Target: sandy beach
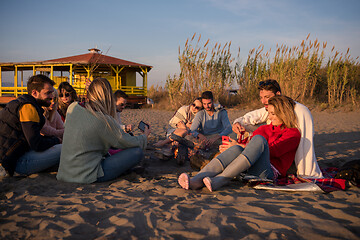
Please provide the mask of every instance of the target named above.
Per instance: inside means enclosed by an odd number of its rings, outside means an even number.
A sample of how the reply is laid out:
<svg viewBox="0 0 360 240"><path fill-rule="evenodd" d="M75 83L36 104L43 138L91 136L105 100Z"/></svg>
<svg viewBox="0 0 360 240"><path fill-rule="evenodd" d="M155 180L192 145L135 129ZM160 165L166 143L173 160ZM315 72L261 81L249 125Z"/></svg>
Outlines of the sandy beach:
<svg viewBox="0 0 360 240"><path fill-rule="evenodd" d="M205 189L194 191L186 191L178 185L177 178L181 172L196 174L190 167L188 162L183 166L179 167L174 160L163 162L156 158L150 148L147 152L143 163L146 169L142 172L132 172L113 181L105 183L85 184L64 183L56 180L56 172L34 174L27 177L4 177L0 179L0 239L260 239L360 239L360 189L353 186L345 191L335 191L327 194L310 192L288 192L256 190L236 180L220 190L212 193ZM332 111L312 111L315 124L315 148L320 167L340 167L343 163L360 158L360 110L350 112L336 110ZM168 122L174 112L149 109L126 109L123 113L123 123L138 125L139 120L143 120L151 125L152 133L149 140L151 144L164 137ZM245 110L228 109L230 121L244 114ZM134 134L140 134L137 129Z"/></svg>

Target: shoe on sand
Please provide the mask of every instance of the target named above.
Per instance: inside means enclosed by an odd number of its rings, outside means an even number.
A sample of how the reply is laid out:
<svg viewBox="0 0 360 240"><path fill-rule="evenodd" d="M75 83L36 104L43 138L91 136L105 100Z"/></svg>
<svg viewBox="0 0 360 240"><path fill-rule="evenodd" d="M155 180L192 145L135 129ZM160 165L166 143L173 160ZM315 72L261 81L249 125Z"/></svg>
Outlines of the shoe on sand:
<svg viewBox="0 0 360 240"><path fill-rule="evenodd" d="M187 173L183 173L179 176L178 181L179 185L183 188L187 190L189 189L190 185L190 178L188 174Z"/></svg>

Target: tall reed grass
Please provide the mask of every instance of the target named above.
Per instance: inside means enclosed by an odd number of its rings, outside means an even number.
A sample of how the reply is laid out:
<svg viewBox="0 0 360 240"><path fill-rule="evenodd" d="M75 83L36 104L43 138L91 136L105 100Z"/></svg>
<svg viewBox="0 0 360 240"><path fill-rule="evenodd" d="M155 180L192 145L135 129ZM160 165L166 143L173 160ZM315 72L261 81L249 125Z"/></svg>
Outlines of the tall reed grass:
<svg viewBox="0 0 360 240"><path fill-rule="evenodd" d="M230 101L227 90L236 82L239 95L242 103L251 103L258 98L257 86L260 81L270 78L277 80L282 88L282 93L300 102L309 101L327 103L331 108L346 103L350 103L354 106L358 105L360 85L360 67L358 58L354 59L349 55L349 48L345 54L334 51L335 47L329 52L326 62L327 42L320 43L317 39L314 41L310 40L310 34L297 46L277 45L274 52L270 49L265 52L263 44L250 50L244 64L240 57L240 47L236 60L231 55L231 42L223 44L217 43L210 49L210 39L203 44L201 42L201 34L196 39L196 32L191 38L187 40L183 49L179 48L179 62L181 71L179 76L168 77L165 88L168 93L170 101L174 108L186 104L206 90L211 90L217 99L222 99L224 105L229 105Z"/></svg>
<svg viewBox="0 0 360 240"><path fill-rule="evenodd" d="M349 54L349 48L345 55L340 54L336 51L334 56L329 59L327 65L327 86L328 104L333 107L334 106L341 105L345 101L350 102L354 105L357 105L358 101L357 100L360 87L360 79L359 81L360 68L359 63L352 59Z"/></svg>
<svg viewBox="0 0 360 240"><path fill-rule="evenodd" d="M216 99L219 99L233 83L232 68L231 64L233 60L230 52L231 42L222 45L217 42L211 50L208 48L209 40L208 40L203 44L201 44L201 35L195 40L196 33L191 37L193 38L187 40L183 49L179 48L179 62L181 71L179 76L168 77L166 84L169 94L171 104L178 106L190 102L194 98L199 96L201 92L208 90L212 91Z"/></svg>

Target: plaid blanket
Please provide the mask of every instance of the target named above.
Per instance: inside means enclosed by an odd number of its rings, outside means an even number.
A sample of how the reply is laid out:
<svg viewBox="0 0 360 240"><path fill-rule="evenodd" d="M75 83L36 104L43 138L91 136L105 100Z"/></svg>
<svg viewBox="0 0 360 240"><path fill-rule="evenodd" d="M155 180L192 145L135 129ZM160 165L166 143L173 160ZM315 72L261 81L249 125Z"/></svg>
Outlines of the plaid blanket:
<svg viewBox="0 0 360 240"><path fill-rule="evenodd" d="M263 179L253 178L255 179L247 179L249 185L253 187L260 184L265 185L271 187L282 186L286 186L291 184L310 183L316 184L323 191L326 193L339 190L345 190L348 182L344 179L336 179L334 178L339 169L335 168L327 168L325 169L321 169L323 173L324 178L320 179L310 178L303 178L298 176L292 175L286 176L288 177L275 179L274 181Z"/></svg>
<svg viewBox="0 0 360 240"><path fill-rule="evenodd" d="M292 184L302 183L306 182L313 183L317 184L324 192L330 192L340 190L345 190L346 188L346 180L344 179L336 179L334 178L339 169L336 168L328 168L324 169L321 169L323 173L324 178L319 179L305 178L293 175L289 175L285 178L276 179L274 182L275 185L279 185L282 186Z"/></svg>

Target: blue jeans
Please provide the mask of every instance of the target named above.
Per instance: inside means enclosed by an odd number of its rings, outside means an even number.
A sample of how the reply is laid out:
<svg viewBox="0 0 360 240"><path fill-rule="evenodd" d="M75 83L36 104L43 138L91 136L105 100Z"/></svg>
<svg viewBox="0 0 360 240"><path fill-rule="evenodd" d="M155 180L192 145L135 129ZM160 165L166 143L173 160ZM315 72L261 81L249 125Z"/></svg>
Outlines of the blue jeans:
<svg viewBox="0 0 360 240"><path fill-rule="evenodd" d="M59 164L62 144L57 144L44 151L40 152L37 152L33 150L30 151L25 153L24 155L19 158L16 165L15 172L22 174L28 175L42 171Z"/></svg>
<svg viewBox="0 0 360 240"><path fill-rule="evenodd" d="M273 172L271 168L270 161L270 154L268 145L267 141L263 136L259 135L255 135L248 144L245 149L238 145L233 146L228 149L219 155L217 157L222 164L224 169L234 160L241 154L245 156L249 162L250 166L246 173L257 177L273 179Z"/></svg>
<svg viewBox="0 0 360 240"><path fill-rule="evenodd" d="M119 152L111 156L106 157L101 163L102 168L105 175L97 179L97 182L103 182L108 181L114 179L118 177L125 172L135 166L140 162L144 155L142 149L138 147L134 148L129 148Z"/></svg>

